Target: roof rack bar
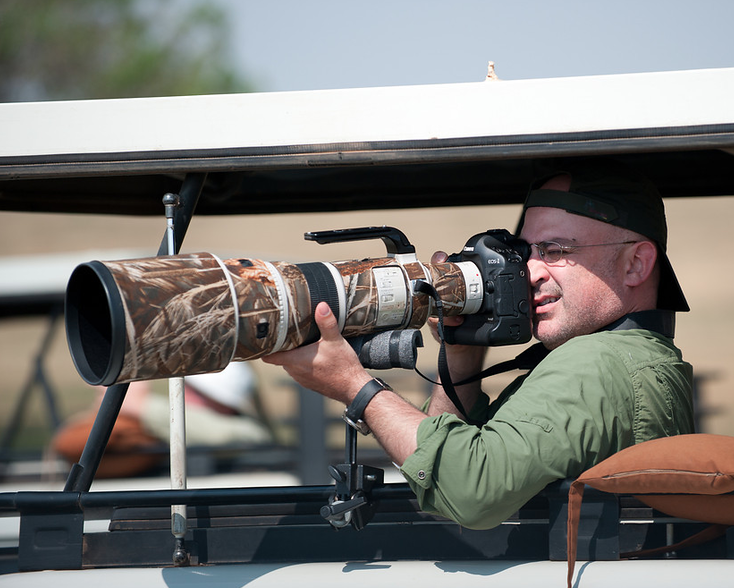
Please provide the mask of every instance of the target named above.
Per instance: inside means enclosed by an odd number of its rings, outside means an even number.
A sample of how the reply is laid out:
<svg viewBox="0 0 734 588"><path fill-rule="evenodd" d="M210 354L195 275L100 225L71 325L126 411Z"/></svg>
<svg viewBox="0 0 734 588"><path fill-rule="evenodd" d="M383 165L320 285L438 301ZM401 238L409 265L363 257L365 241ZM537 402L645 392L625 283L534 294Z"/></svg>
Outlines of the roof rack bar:
<svg viewBox="0 0 734 588"><path fill-rule="evenodd" d="M0 516L9 516L30 511L38 511L42 507L49 511L58 512L76 511L79 509L87 515L99 514L105 516L104 511L114 508L135 507L165 507L183 502L191 506L242 505L301 502L318 503L326 503L333 494L334 484L313 486L189 489L185 490L141 490L81 492L71 497L68 492L56 491L20 491L0 494ZM391 483L373 490L373 496L376 500L403 499L409 500L416 498L406 483Z"/></svg>

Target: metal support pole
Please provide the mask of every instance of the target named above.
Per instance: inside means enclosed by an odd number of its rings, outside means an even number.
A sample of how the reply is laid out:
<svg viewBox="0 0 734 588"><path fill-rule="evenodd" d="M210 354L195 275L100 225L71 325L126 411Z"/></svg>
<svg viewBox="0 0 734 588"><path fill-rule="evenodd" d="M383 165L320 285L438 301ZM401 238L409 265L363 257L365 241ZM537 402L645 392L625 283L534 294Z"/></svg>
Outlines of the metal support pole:
<svg viewBox="0 0 734 588"><path fill-rule="evenodd" d="M63 307L55 304L49 312L49 322L40 347L34 359L33 369L28 380L22 389L15 408L0 442L0 464L10 460L9 455L10 447L17 435L24 415L28 407L28 403L35 387L40 386L46 398L52 429L57 430L61 422L56 404L54 392L46 376L44 364L46 357L56 331L58 320L63 311Z"/></svg>
<svg viewBox="0 0 734 588"><path fill-rule="evenodd" d="M64 491L88 492L108 442L129 384L117 384L108 388L106 392L79 462L73 465L66 482ZM206 179L207 173L195 173L187 175L183 182L179 196L180 204L173 212L173 235L175 253L179 250L194 212ZM166 233L157 254L166 255L169 245L168 225Z"/></svg>
<svg viewBox="0 0 734 588"><path fill-rule="evenodd" d="M327 422L325 412L325 402L324 397L298 385L299 407L299 418L298 422L299 432L298 465L299 475L301 483L305 485L314 485L328 483L328 460L325 434Z"/></svg>
<svg viewBox="0 0 734 588"><path fill-rule="evenodd" d="M129 384L117 384L107 388L93 425L81 456L79 462L73 465L66 482L64 490L74 492L88 492L102 458L127 391Z"/></svg>
<svg viewBox="0 0 734 588"><path fill-rule="evenodd" d="M186 444L184 378L180 377L168 379L170 420L169 426L170 468L171 490L187 490ZM172 558L174 564L178 566L184 565L190 560L184 542L187 529L186 505L171 505L171 529L175 539L175 546ZM169 194L164 195L163 200L167 224L166 228L165 241L168 255L176 255L174 216L176 210L180 205L179 195Z"/></svg>
<svg viewBox="0 0 734 588"><path fill-rule="evenodd" d="M171 490L187 490L186 440L185 421L184 378L169 378L170 430L170 466ZM187 529L187 520L186 505L171 505L171 530L175 540L175 546L172 558L174 564L178 566L188 564L189 556L184 542Z"/></svg>
<svg viewBox="0 0 734 588"><path fill-rule="evenodd" d="M179 199L179 204L173 211L173 232L174 244L173 251L179 252L205 182L207 175L206 173L187 174L178 195ZM169 250L169 241L168 222L167 229L163 239L158 250L158 255L167 255Z"/></svg>

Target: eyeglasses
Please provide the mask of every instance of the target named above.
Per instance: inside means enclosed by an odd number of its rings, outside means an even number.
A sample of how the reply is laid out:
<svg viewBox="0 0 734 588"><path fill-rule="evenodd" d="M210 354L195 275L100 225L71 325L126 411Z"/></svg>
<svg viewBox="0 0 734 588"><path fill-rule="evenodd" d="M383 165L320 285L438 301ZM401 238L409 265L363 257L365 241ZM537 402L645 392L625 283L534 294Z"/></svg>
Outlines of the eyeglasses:
<svg viewBox="0 0 734 588"><path fill-rule="evenodd" d="M565 256L580 248L596 247L633 244L640 242L635 240L621 242L584 245L562 245L556 242L548 241L537 243L530 243L529 245L537 249L541 259L547 264L554 264L559 262Z"/></svg>

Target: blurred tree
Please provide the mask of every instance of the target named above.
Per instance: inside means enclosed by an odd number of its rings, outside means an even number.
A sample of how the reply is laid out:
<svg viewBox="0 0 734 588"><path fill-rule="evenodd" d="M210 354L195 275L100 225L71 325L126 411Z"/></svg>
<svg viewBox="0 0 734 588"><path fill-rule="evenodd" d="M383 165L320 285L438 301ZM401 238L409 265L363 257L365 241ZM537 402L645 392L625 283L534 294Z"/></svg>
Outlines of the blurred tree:
<svg viewBox="0 0 734 588"><path fill-rule="evenodd" d="M250 91L250 86L232 65L227 52L230 35L226 15L221 8L201 0L3 0L0 4L0 102L58 99L73 99L177 95Z"/></svg>

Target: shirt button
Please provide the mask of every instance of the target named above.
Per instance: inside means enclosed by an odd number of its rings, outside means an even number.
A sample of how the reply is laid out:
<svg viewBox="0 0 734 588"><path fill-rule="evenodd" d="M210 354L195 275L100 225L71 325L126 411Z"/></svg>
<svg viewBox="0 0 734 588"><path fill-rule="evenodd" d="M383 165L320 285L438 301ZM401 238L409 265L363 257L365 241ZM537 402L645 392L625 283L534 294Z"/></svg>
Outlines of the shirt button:
<svg viewBox="0 0 734 588"><path fill-rule="evenodd" d="M426 474L424 470L419 470L418 473L418 477L420 480L424 480L426 478Z"/></svg>

